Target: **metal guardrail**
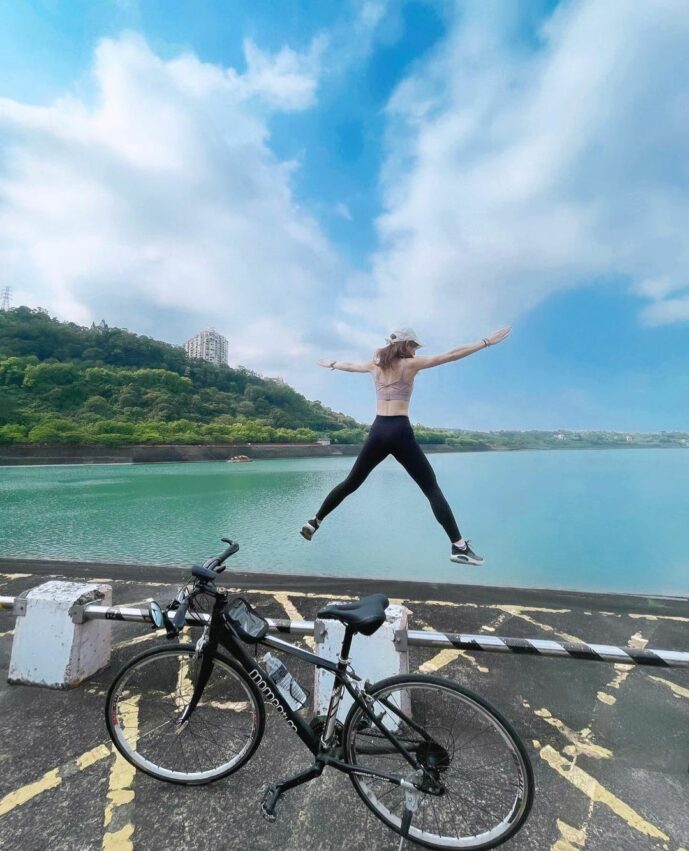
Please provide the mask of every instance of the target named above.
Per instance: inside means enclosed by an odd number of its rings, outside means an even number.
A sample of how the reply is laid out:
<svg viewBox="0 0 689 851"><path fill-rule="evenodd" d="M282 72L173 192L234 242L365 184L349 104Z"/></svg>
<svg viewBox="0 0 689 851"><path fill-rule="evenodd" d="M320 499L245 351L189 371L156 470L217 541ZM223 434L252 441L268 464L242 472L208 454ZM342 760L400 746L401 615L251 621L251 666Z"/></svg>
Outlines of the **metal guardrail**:
<svg viewBox="0 0 689 851"><path fill-rule="evenodd" d="M467 650L541 656L621 664L666 667L689 667L689 652L655 649L643 649L577 642L559 642L547 639L530 639L454 633L409 630L396 633L395 642L400 650L413 646L463 649ZM124 606L112 607L90 603L73 607L70 613L76 622L92 619L148 623L152 622L147 610ZM271 632L296 635L315 635L319 639L314 621L297 621L266 618ZM24 599L19 597L0 597L0 609L13 609L16 614L22 614ZM208 615L191 613L186 620L187 626L199 626L207 621Z"/></svg>
<svg viewBox="0 0 689 851"><path fill-rule="evenodd" d="M689 667L689 652L654 649L641 649L577 642L559 642L552 640L540 639L500 637L496 636L408 631L408 641L410 645L448 647L477 651L500 652L507 652L519 655L534 655L622 664L667 667Z"/></svg>

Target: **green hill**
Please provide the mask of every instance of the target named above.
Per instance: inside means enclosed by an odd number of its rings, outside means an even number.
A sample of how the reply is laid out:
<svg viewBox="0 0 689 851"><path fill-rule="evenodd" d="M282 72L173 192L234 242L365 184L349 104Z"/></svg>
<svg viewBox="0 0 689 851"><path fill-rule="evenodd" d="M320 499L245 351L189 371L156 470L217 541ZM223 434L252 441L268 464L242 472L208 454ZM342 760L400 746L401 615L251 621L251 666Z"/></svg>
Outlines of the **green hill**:
<svg viewBox="0 0 689 851"><path fill-rule="evenodd" d="M367 430L353 419L309 400L290 387L242 368L235 369L188 358L182 348L100 323L89 328L58 321L44 311L21 307L0 313L0 444L180 444L268 442L306 444L326 435L335 443L360 443ZM478 432L454 429L430 429L416 424L415 431L419 443L442 445L460 451L658 447L689 447L689 433L629 434L604 431L514 431Z"/></svg>
<svg viewBox="0 0 689 851"><path fill-rule="evenodd" d="M329 435L334 442L356 442L362 439L363 429L355 420L310 401L287 385L264 378L248 370L213 365L201 360L190 360L182 348L100 323L87 328L57 320L43 311L22 307L0 312L0 443L102 443L106 444L240 442L311 442L320 436Z"/></svg>

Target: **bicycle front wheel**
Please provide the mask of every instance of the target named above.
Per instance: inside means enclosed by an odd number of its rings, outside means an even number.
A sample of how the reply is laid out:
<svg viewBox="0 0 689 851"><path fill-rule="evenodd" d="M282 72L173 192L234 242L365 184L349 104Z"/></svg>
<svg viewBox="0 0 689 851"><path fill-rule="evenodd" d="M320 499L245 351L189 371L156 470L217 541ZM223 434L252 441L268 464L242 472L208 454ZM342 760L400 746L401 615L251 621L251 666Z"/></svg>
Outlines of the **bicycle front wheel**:
<svg viewBox="0 0 689 851"><path fill-rule="evenodd" d="M106 721L109 733L119 753L137 768L161 780L186 785L205 784L227 776L242 766L251 756L260 742L264 730L265 710L261 694L244 671L231 660L216 655L213 660L213 669L198 704L187 721L180 725L180 718L192 696L200 664L193 645L174 645L152 649L136 657L121 670L110 687L106 701Z"/></svg>
<svg viewBox="0 0 689 851"><path fill-rule="evenodd" d="M533 799L533 775L529 758L519 737L504 718L482 698L448 680L424 675L404 675L380 681L368 689L373 701L369 709L421 768L416 770L407 758L368 717L361 707L354 703L345 722L343 738L347 760L351 763L414 783L418 790L410 796L414 809L410 816L409 793L392 781L363 774L350 774L356 791L375 815L397 833L408 831L409 838L423 846L439 849L487 849L501 844L521 827L528 815Z"/></svg>

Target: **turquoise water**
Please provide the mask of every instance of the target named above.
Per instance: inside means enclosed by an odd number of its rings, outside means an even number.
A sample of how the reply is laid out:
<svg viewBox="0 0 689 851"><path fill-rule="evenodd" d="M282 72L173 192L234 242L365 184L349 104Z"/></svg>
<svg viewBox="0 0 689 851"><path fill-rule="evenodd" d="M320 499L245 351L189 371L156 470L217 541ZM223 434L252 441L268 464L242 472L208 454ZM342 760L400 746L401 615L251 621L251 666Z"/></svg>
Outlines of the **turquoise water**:
<svg viewBox="0 0 689 851"><path fill-rule="evenodd" d="M457 566L448 561L449 547L423 496L392 458L376 469L359 491L345 501L308 544L297 531L314 512L329 489L346 475L354 459L344 457L258 461L246 465L215 462L188 464L100 465L0 468L0 556L189 565L221 550L220 536L237 538L242 548L231 562L238 570L593 590L684 595L689 594L689 450L562 451L429 455L463 533L487 562L483 568Z"/></svg>

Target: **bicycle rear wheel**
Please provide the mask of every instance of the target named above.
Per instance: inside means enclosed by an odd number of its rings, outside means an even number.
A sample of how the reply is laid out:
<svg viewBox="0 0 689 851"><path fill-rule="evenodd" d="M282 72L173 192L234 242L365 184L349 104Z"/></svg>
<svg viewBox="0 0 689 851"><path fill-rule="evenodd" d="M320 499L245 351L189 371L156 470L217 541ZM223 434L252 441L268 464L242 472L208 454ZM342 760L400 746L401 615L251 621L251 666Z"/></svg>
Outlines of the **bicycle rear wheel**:
<svg viewBox="0 0 689 851"><path fill-rule="evenodd" d="M423 846L440 849L486 849L501 844L522 826L528 815L533 799L533 775L529 758L519 737L504 718L482 698L448 680L424 675L404 675L380 681L367 690L373 699L371 711L402 744L407 753L423 767L423 771L416 770L356 703L346 718L343 736L346 758L350 763L413 782L420 790L412 796L416 807L408 827L408 837ZM356 791L376 816L397 833L404 833L405 789L391 782L370 776L350 774Z"/></svg>
<svg viewBox="0 0 689 851"><path fill-rule="evenodd" d="M263 699L252 681L232 660L215 655L213 669L199 702L188 721L180 725L179 720L192 695L200 663L193 645L174 645L155 648L136 657L119 672L108 692L105 711L108 730L118 751L137 768L161 780L186 785L205 784L229 775L241 767L251 756L260 742L264 730L265 714Z"/></svg>

